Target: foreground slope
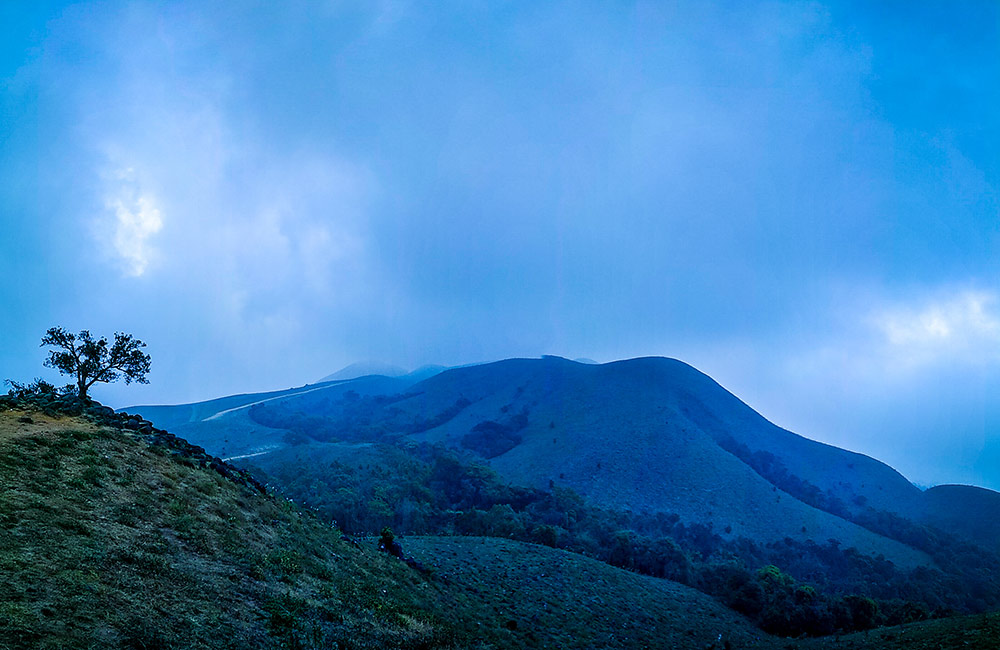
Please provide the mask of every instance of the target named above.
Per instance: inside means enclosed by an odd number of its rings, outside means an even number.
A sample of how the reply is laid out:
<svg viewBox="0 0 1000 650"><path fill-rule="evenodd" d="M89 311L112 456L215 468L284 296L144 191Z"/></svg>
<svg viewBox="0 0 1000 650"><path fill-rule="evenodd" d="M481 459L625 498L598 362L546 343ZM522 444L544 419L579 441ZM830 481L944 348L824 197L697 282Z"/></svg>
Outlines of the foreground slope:
<svg viewBox="0 0 1000 650"><path fill-rule="evenodd" d="M365 544L342 539L339 532L289 503L260 492L228 468L164 433L131 431L77 418L47 416L34 411L14 410L0 413L0 649L86 647L117 648L435 648L656 647L703 648L721 636L745 647L775 648L775 641L709 597L676 583L638 576L583 557L543 547L499 540L432 538L403 540L427 569L418 570ZM171 445L149 444L160 439L172 440Z"/></svg>
<svg viewBox="0 0 1000 650"><path fill-rule="evenodd" d="M520 647L544 637L543 647L576 648L607 648L620 647L720 649L725 648L779 648L783 650L898 650L996 650L1000 645L1000 613L929 620L851 634L811 639L775 639L755 628L747 629L742 618L717 603L676 583L616 570L578 555L492 538L411 537L403 541L408 551L435 568L450 588L441 596L450 608L473 612L479 621L498 617L502 624L519 632Z"/></svg>
<svg viewBox="0 0 1000 650"><path fill-rule="evenodd" d="M807 650L894 650L898 649L915 650L996 650L1000 645L1000 613L972 616L962 616L921 622L841 636L799 641L795 646Z"/></svg>
<svg viewBox="0 0 1000 650"><path fill-rule="evenodd" d="M404 540L406 550L433 569L449 587L441 593L442 604L451 609L470 612L477 620L499 619L502 625L513 632L520 648L536 640L552 648L597 648L620 647L661 648L754 648L779 647L775 640L748 624L744 618L707 596L675 582L623 571L577 554L495 538L412 537Z"/></svg>
<svg viewBox="0 0 1000 650"><path fill-rule="evenodd" d="M0 602L0 649L96 647L109 648L450 647L453 630L432 608L423 591L435 588L405 565L370 551L366 553L340 540L338 533L286 503L234 482L196 460L147 443L140 435L79 420L11 411L0 413Z"/></svg>

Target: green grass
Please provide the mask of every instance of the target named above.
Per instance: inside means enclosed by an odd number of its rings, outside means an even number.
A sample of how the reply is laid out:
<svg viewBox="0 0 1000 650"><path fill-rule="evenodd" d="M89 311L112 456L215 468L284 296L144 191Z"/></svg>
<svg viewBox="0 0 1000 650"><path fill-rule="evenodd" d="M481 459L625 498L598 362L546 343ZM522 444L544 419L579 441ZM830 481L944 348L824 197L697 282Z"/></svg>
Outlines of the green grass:
<svg viewBox="0 0 1000 650"><path fill-rule="evenodd" d="M966 616L926 621L839 637L818 639L803 642L800 647L804 650L894 650L898 649L919 650L961 649L966 650L996 650L1000 645L1000 612L984 615Z"/></svg>
<svg viewBox="0 0 1000 650"><path fill-rule="evenodd" d="M35 424L18 423L15 412L0 415L0 648L190 648L451 647L454 631L413 589L422 578L396 560L339 541L339 532L280 500L248 491L210 470L191 467L121 430L95 428L77 419L52 420L32 413ZM381 598L352 598L352 594L370 594Z"/></svg>
<svg viewBox="0 0 1000 650"><path fill-rule="evenodd" d="M742 617L707 596L677 583L627 572L577 554L495 538L467 537L408 537L400 540L405 550L433 571L439 583L445 585L440 598L449 608L470 613L475 619L498 628L506 647L577 648L749 648L777 648L779 641L767 636Z"/></svg>
<svg viewBox="0 0 1000 650"><path fill-rule="evenodd" d="M428 570L423 573L375 550L371 539L357 547L340 540L340 532L286 501L248 490L208 469L193 466L123 430L98 428L82 420L31 414L34 423L18 422L19 411L0 414L0 650L83 648L141 649L156 648L343 648L808 648L996 648L1000 624L997 616L945 620L875 631L867 635L805 641L773 639L709 597L675 583L633 574L578 555L539 546L486 538L405 538L400 541Z"/></svg>

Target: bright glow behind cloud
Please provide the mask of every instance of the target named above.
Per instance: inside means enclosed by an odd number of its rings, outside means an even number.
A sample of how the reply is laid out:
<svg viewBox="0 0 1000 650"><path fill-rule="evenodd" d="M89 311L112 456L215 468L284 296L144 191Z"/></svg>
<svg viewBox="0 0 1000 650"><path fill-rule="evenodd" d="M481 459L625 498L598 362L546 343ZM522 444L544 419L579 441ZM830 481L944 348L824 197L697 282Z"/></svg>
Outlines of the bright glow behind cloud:
<svg viewBox="0 0 1000 650"><path fill-rule="evenodd" d="M117 403L181 401L296 384L366 357L410 367L552 353L601 359L664 353L694 363L785 427L908 465L917 480L980 480L974 473L949 474L949 453L971 467L977 456L952 441L1000 429L996 384L1000 379L1000 237L997 151L986 136L997 129L997 64L982 53L996 47L996 9L984 2L948 12L925 7L901 21L883 11L856 11L839 3L652 3L510 8L468 3L423 5L389 0L380 3L254 4L238 10L209 3L83 3L60 9L13 38L8 53L31 42L1 104L11 109L0 152L5 236L3 297L13 307L0 329L11 334L0 360L16 376L32 376L38 323L132 331L149 342L157 367L151 386L108 387L99 397ZM76 240L87 226L95 231L89 247ZM56 276L63 294L42 290ZM913 440L927 440L918 462Z"/></svg>
<svg viewBox="0 0 1000 650"><path fill-rule="evenodd" d="M978 362L996 360L1000 351L1000 316L997 312L997 295L993 292L966 290L953 295L927 301L918 306L905 306L883 311L875 316L875 324L884 337L886 354L894 358L902 366L913 366L947 360L953 361Z"/></svg>
<svg viewBox="0 0 1000 650"><path fill-rule="evenodd" d="M117 175L121 182L113 195L108 198L106 204L114 219L113 248L126 276L137 277L144 274L154 254L154 250L149 240L162 229L163 223L161 213L153 196L140 191L135 182L131 180L132 170L125 170Z"/></svg>

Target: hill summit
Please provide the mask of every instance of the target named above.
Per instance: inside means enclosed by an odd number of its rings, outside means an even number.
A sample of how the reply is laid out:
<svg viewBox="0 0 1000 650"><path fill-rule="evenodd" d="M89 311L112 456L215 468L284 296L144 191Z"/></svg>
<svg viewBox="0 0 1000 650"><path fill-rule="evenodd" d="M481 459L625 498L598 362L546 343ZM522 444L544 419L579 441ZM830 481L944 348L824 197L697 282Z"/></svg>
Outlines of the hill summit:
<svg viewBox="0 0 1000 650"><path fill-rule="evenodd" d="M957 487L926 494L886 464L869 457L810 440L772 424L709 377L679 360L653 357L590 365L550 356L539 359L515 359L447 370L421 381L371 377L280 394L246 403L239 412L183 424L185 436L232 454L273 452L296 441L371 443L398 441L438 444L475 455L512 484L541 489L570 488L601 506L634 511L674 512L687 521L713 525L714 530L763 541L836 539L870 555L882 555L904 568L930 563L924 546L890 531L897 519L942 526L963 512L962 525L950 527L966 538L995 549L1000 543L989 523L1000 510L1000 494ZM155 407L146 411L156 420Z"/></svg>

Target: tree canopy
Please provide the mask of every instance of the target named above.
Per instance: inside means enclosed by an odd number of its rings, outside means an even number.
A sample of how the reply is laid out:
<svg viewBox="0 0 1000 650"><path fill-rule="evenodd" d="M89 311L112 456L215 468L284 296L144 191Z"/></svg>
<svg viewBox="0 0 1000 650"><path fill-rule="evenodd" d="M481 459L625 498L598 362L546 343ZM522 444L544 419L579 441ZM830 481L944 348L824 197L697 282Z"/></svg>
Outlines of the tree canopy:
<svg viewBox="0 0 1000 650"><path fill-rule="evenodd" d="M149 383L145 376L150 370L150 357L141 350L146 344L129 334L115 332L113 343L109 344L106 337L95 339L87 329L76 335L59 327L49 328L40 345L58 348L50 351L44 365L76 378L76 389L80 398L86 398L89 388L98 382L109 383L122 379L126 382Z"/></svg>

